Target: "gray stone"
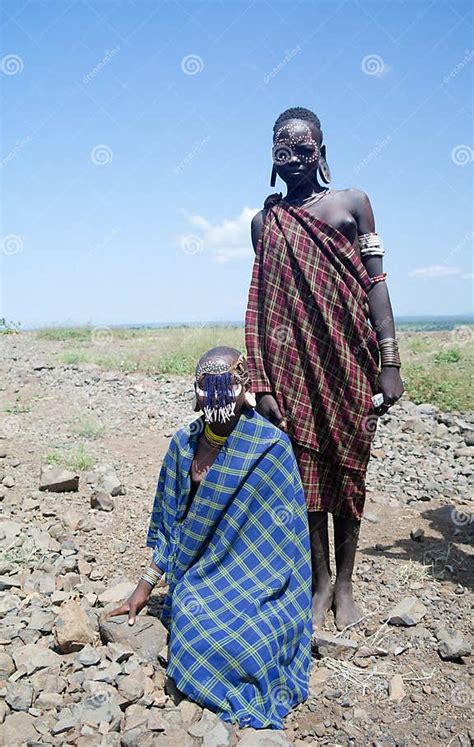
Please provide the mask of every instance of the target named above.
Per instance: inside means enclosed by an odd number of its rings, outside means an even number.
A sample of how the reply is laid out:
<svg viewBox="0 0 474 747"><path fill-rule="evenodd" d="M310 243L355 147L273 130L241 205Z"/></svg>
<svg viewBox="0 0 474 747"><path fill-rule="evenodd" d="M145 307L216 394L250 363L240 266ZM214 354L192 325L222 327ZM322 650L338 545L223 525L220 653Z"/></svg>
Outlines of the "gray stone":
<svg viewBox="0 0 474 747"><path fill-rule="evenodd" d="M143 658L148 661L156 661L159 652L163 647L167 637L167 630L157 618L151 616L141 615L137 616L134 626L128 626L128 617L124 615L111 618L102 617L99 622L101 636L104 643L118 643L131 648Z"/></svg>
<svg viewBox="0 0 474 747"><path fill-rule="evenodd" d="M20 598L16 595L12 593L6 593L0 597L0 619L6 615L10 612L14 610L19 609L21 602Z"/></svg>
<svg viewBox="0 0 474 747"><path fill-rule="evenodd" d="M27 674L32 674L38 670L50 667L59 666L61 662L61 658L58 654L42 645L34 643L30 643L13 652L13 657L17 669L24 668Z"/></svg>
<svg viewBox="0 0 474 747"><path fill-rule="evenodd" d="M19 711L5 717L4 724L0 726L0 744L10 747L16 747L30 742L37 743L39 734L35 727L36 720L31 714Z"/></svg>
<svg viewBox="0 0 474 747"><path fill-rule="evenodd" d="M418 624L425 615L428 609L415 597L404 597L389 613L387 619L389 624L401 626L412 626Z"/></svg>
<svg viewBox="0 0 474 747"><path fill-rule="evenodd" d="M96 665L100 663L102 658L99 650L95 648L90 645L87 645L76 655L75 660L85 667L88 667Z"/></svg>
<svg viewBox="0 0 474 747"><path fill-rule="evenodd" d="M232 728L230 724L223 721L214 713L204 708L201 720L188 727L188 733L192 736L203 738L202 747L227 747L231 744Z"/></svg>
<svg viewBox="0 0 474 747"><path fill-rule="evenodd" d="M19 682L8 683L7 687L7 691L5 699L7 703L13 710L20 711L28 711L32 704L33 696L33 687L25 681L17 681Z"/></svg>
<svg viewBox="0 0 474 747"><path fill-rule="evenodd" d="M102 722L110 723L117 719L121 719L122 712L119 706L119 701L117 696L108 691L106 692L98 692L75 705L74 712L74 716L83 722L86 721L98 726Z"/></svg>
<svg viewBox="0 0 474 747"><path fill-rule="evenodd" d="M12 588L21 589L21 582L18 575L0 575L0 591L4 591Z"/></svg>
<svg viewBox="0 0 474 747"><path fill-rule="evenodd" d="M136 587L136 585L129 581L123 581L107 589L99 594L98 598L100 603L104 606L111 603L115 603L117 604L127 599L132 594Z"/></svg>
<svg viewBox="0 0 474 747"><path fill-rule="evenodd" d="M12 674L15 669L15 666L13 660L9 654L4 651L0 651L0 679L6 679Z"/></svg>
<svg viewBox="0 0 474 747"><path fill-rule="evenodd" d="M28 628L39 631L43 633L50 633L53 628L55 617L54 613L50 609L37 608L33 610L28 626Z"/></svg>
<svg viewBox="0 0 474 747"><path fill-rule="evenodd" d="M94 492L91 496L90 502L91 508L102 511L111 512L114 508L114 502L108 493L102 490L99 490Z"/></svg>
<svg viewBox="0 0 474 747"><path fill-rule="evenodd" d="M39 490L53 492L77 492L79 488L79 475L54 465L43 465L41 469Z"/></svg>
<svg viewBox="0 0 474 747"><path fill-rule="evenodd" d="M340 658L354 653L358 648L358 643L348 638L339 637L325 631L313 632L312 641L312 648L322 656L326 656L334 658Z"/></svg>
<svg viewBox="0 0 474 747"><path fill-rule="evenodd" d="M435 634L439 642L438 649L438 653L442 659L455 661L460 659L465 656L469 656L471 652L471 644L465 639L460 631L449 631L445 628L440 628Z"/></svg>
<svg viewBox="0 0 474 747"><path fill-rule="evenodd" d="M237 747L291 747L291 743L287 738L283 732L271 729L252 729L242 729L240 733L241 738L237 744Z"/></svg>

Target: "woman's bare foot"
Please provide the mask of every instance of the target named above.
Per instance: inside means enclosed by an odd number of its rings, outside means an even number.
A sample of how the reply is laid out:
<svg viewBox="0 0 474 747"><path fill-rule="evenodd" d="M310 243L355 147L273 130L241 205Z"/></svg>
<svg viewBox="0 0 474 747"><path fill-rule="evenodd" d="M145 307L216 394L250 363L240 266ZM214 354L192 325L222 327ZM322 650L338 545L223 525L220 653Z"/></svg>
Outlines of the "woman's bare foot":
<svg viewBox="0 0 474 747"><path fill-rule="evenodd" d="M331 608L333 601L333 588L331 583L315 591L312 598L312 615L313 629L321 629L324 625L326 614Z"/></svg>
<svg viewBox="0 0 474 747"><path fill-rule="evenodd" d="M333 605L335 616L335 620L336 626L339 631L349 627L354 628L363 619L363 615L360 609L353 600L352 582L341 582L336 580L334 590Z"/></svg>

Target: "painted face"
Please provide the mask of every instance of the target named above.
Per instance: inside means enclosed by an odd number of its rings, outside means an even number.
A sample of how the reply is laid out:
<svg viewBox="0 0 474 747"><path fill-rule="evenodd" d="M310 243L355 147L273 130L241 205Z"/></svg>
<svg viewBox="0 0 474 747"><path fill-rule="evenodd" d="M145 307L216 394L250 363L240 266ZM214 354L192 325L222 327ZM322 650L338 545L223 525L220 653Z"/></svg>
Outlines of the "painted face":
<svg viewBox="0 0 474 747"><path fill-rule="evenodd" d="M205 362L203 371L197 371L197 377L195 383L195 388L198 408L203 410L206 423L224 423L239 415L243 404L245 391L240 374L229 372L229 363L222 359Z"/></svg>
<svg viewBox="0 0 474 747"><path fill-rule="evenodd" d="M320 156L320 147L308 125L300 120L290 120L275 133L274 142L272 150L272 157L275 165L280 168L283 174L298 170L302 173L307 171L316 165Z"/></svg>

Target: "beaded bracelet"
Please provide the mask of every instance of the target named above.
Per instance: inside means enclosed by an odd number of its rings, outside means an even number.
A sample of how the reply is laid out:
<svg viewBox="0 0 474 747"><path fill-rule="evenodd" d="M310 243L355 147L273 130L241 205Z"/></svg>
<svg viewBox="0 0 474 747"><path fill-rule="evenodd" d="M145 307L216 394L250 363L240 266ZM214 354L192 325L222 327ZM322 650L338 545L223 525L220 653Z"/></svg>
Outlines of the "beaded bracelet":
<svg viewBox="0 0 474 747"><path fill-rule="evenodd" d="M161 579L163 574L158 573L156 570L151 567L148 567L145 572L141 575L140 580L143 580L150 584L153 588L157 582Z"/></svg>

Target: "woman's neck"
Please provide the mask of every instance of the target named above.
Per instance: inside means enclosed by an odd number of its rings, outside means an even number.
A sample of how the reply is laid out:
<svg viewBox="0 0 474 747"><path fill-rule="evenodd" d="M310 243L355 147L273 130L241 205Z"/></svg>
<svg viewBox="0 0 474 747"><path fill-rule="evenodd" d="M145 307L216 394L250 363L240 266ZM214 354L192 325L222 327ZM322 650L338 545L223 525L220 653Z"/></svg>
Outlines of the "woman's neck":
<svg viewBox="0 0 474 747"><path fill-rule="evenodd" d="M305 180L294 185L293 186L287 185L287 193L284 199L289 202L304 200L325 190L320 185Z"/></svg>

